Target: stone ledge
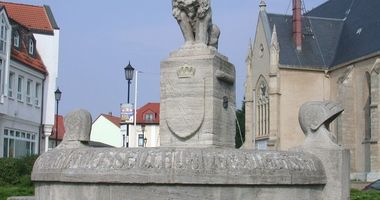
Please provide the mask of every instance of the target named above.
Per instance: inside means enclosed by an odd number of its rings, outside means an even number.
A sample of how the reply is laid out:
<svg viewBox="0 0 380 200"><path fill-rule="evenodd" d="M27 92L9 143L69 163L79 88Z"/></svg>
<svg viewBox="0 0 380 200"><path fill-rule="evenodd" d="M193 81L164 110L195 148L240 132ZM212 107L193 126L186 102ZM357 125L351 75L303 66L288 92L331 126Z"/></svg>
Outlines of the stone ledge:
<svg viewBox="0 0 380 200"><path fill-rule="evenodd" d="M323 165L319 159L312 154L297 152L253 151L217 148L134 148L126 149L108 148L104 149L88 148L78 149L56 149L41 155L35 163L31 179L36 182L101 183L154 184L171 184L244 185L288 185L292 184L313 185L322 185L326 183L326 177Z"/></svg>
<svg viewBox="0 0 380 200"><path fill-rule="evenodd" d="M184 46L179 49L175 51L170 53L169 59L179 59L177 58L183 59L184 57L186 58L197 57L201 56L202 57L213 56L217 56L221 58L223 60L228 61L228 58L220 53L214 48L212 47L208 47L201 45L192 45L190 46Z"/></svg>
<svg viewBox="0 0 380 200"><path fill-rule="evenodd" d="M10 197L6 199L8 200L35 200L37 199L33 196L20 196L18 197Z"/></svg>

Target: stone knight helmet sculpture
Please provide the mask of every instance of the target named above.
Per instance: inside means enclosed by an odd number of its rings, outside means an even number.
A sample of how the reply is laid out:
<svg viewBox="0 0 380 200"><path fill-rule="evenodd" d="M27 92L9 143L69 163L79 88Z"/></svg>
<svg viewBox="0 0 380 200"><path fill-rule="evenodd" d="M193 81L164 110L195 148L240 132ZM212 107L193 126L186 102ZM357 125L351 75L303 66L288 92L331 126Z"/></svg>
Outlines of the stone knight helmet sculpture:
<svg viewBox="0 0 380 200"><path fill-rule="evenodd" d="M299 111L299 122L302 130L306 136L305 144L310 145L332 145L336 146L334 140L335 136L331 133L329 127L331 122L335 120L344 110L339 104L331 101L312 101L306 103L302 105ZM314 144L318 142L320 144Z"/></svg>

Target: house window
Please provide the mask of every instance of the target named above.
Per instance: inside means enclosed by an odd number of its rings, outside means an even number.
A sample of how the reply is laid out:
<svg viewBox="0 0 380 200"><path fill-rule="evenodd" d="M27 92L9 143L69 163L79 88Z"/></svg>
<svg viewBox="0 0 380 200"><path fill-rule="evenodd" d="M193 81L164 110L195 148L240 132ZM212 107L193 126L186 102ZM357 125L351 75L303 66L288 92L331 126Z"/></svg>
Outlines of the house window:
<svg viewBox="0 0 380 200"><path fill-rule="evenodd" d="M33 81L29 79L27 80L26 93L26 103L31 104L31 99L32 89L32 85Z"/></svg>
<svg viewBox="0 0 380 200"><path fill-rule="evenodd" d="M34 42L32 38L30 38L29 41L28 45L29 43L28 48L28 52L30 55L34 55Z"/></svg>
<svg viewBox="0 0 380 200"><path fill-rule="evenodd" d="M1 58L0 61L0 91L2 92L0 92L2 95L4 90L3 89L3 80L2 73L3 75L2 71L3 73L1 62Z"/></svg>
<svg viewBox="0 0 380 200"><path fill-rule="evenodd" d="M40 83L36 83L35 86L35 97L34 95L35 99L35 106L40 106L40 95L41 85Z"/></svg>
<svg viewBox="0 0 380 200"><path fill-rule="evenodd" d="M36 144L36 134L34 133L24 131L14 130L6 128L5 130L4 128L3 151L3 157L20 157L35 154L36 152L36 148L35 150ZM25 134L27 134L31 135L29 138L25 138Z"/></svg>
<svg viewBox="0 0 380 200"><path fill-rule="evenodd" d="M269 136L269 103L268 86L265 80L263 79L261 80L260 80L258 85L256 89L257 93L256 108L256 136L258 137Z"/></svg>
<svg viewBox="0 0 380 200"><path fill-rule="evenodd" d="M15 31L13 37L13 45L14 47L19 48L20 42L20 35L18 31Z"/></svg>
<svg viewBox="0 0 380 200"><path fill-rule="evenodd" d="M154 119L154 114L152 113L148 113L144 115L144 120L147 121L153 121Z"/></svg>
<svg viewBox="0 0 380 200"><path fill-rule="evenodd" d="M3 75L4 69L3 71L4 67L3 63L4 65L3 60L4 59L0 59L0 91L1 95L3 95L4 89L4 85L5 85L3 81L5 80L3 77L4 73Z"/></svg>
<svg viewBox="0 0 380 200"><path fill-rule="evenodd" d="M267 149L268 145L268 140L266 139L262 140L257 140L255 144L257 150L267 150L268 148Z"/></svg>
<svg viewBox="0 0 380 200"><path fill-rule="evenodd" d="M14 72L10 72L9 76L8 85L8 96L11 98L15 97L14 96L14 91L13 93L14 87L15 76Z"/></svg>
<svg viewBox="0 0 380 200"><path fill-rule="evenodd" d="M138 146L140 147L144 147L144 135L143 134L139 134L138 137Z"/></svg>
<svg viewBox="0 0 380 200"><path fill-rule="evenodd" d="M3 52L4 53L6 49L7 32L7 27L6 22L4 18L4 15L1 20L0 27L0 52Z"/></svg>
<svg viewBox="0 0 380 200"><path fill-rule="evenodd" d="M18 76L18 80L17 93L17 100L22 101L23 101L23 93L24 81L24 77L20 76Z"/></svg>

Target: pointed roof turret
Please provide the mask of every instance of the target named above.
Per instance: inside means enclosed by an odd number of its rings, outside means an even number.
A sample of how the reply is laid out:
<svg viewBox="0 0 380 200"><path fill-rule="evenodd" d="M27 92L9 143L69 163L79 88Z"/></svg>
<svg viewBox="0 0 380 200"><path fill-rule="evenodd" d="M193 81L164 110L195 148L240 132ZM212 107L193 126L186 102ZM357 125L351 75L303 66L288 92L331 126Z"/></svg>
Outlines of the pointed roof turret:
<svg viewBox="0 0 380 200"><path fill-rule="evenodd" d="M260 11L266 11L266 2L263 0L261 0L260 5L259 3Z"/></svg>
<svg viewBox="0 0 380 200"><path fill-rule="evenodd" d="M272 48L276 48L274 49L279 50L279 46L277 34L276 28L276 24L275 26L274 24L273 29L271 41L271 44Z"/></svg>

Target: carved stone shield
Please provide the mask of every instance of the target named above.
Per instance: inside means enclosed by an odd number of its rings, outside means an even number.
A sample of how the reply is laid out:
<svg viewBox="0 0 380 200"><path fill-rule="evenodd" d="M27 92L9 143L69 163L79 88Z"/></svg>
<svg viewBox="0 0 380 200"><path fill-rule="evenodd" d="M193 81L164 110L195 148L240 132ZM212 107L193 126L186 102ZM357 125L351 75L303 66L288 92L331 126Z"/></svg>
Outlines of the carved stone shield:
<svg viewBox="0 0 380 200"><path fill-rule="evenodd" d="M167 89L166 92L167 98L165 103L167 115L166 118L166 123L168 128L173 135L182 140L187 140L194 136L201 128L204 121L205 115L205 87L204 80L194 81L194 79L184 78L186 79L181 78L177 80L167 81L166 84Z"/></svg>

